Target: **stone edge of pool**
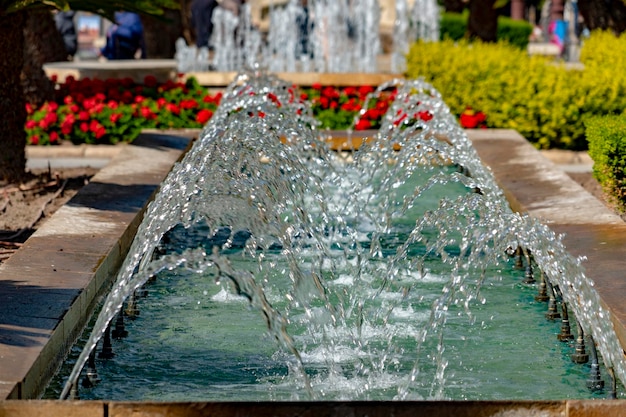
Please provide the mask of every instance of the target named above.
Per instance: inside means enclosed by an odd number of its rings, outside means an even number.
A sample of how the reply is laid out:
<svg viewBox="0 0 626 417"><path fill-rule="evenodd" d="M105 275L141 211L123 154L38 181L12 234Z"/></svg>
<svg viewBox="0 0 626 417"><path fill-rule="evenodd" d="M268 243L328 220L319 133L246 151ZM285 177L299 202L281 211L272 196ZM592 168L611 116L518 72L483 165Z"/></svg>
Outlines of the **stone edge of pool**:
<svg viewBox="0 0 626 417"><path fill-rule="evenodd" d="M484 165L491 169L500 187L504 192L513 210L524 213L538 219L558 235L564 236L562 241L569 253L576 257L586 257L582 263L586 276L591 279L605 306L610 312L613 325L622 348L626 349L626 283L625 275L626 261L624 254L626 247L626 223L539 152L518 132L511 130L479 130L466 131Z"/></svg>
<svg viewBox="0 0 626 417"><path fill-rule="evenodd" d="M158 187L189 144L191 138L164 134L150 134L139 137L132 145L125 146L69 202L54 213L25 243L16 253L0 266L0 398L11 399L37 398L62 362L69 349L79 335L99 299L110 286L130 246L145 209Z"/></svg>
<svg viewBox="0 0 626 417"><path fill-rule="evenodd" d="M378 417L386 416L403 417L425 416L440 417L500 417L504 416L529 417L626 417L626 400L600 401L596 400L534 401L459 401L375 402L223 402L179 402L175 403L143 402L69 401L31 400L19 401L0 401L0 415L15 417L23 416L74 417L82 416L99 417L151 417L155 416L186 417L210 416L214 417L235 416L280 417L316 417L320 416L331 417L361 416Z"/></svg>
<svg viewBox="0 0 626 417"><path fill-rule="evenodd" d="M9 401L0 401L0 415L34 415L36 410L51 415L81 415L90 410L96 415L146 414L152 409L172 415L182 415L191 410L220 411L215 415L232 415L237 405L202 403L184 404L158 403L76 402L65 403L36 400L10 401L14 399L36 398L83 327L86 317L109 285L129 246L147 203L196 132L188 131L183 138L170 133L146 133L132 145L126 146L68 204L61 209L10 259L0 267L0 396ZM517 132L509 130L468 130L468 135L481 159L491 169L514 209L539 218L556 232L565 234L564 243L573 255L588 257L585 265L612 317L620 342L626 347L626 310L622 301L626 292L626 283L621 283L626 261L621 253L626 245L626 224L534 148ZM501 411L549 409L556 415L608 415L607 411L619 409L626 414L626 402L571 401L503 402L463 402L462 409L487 412L492 406ZM456 402L412 403L414 410L433 410L444 415L458 411ZM344 406L357 413L355 403L322 403L337 410ZM312 404L304 406L292 405L278 407L276 411L305 409ZM275 406L258 403L266 415ZM393 403L390 407L399 411L406 408ZM600 268L594 268L595 262L601 262Z"/></svg>

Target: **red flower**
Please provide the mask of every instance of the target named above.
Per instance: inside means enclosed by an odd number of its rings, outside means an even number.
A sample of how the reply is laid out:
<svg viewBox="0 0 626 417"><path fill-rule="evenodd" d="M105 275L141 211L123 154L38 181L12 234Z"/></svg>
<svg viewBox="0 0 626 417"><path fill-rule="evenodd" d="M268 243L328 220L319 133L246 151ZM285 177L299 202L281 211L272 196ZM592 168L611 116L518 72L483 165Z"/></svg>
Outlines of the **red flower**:
<svg viewBox="0 0 626 417"><path fill-rule="evenodd" d="M174 104L170 103L167 103L166 105L166 109L170 112L177 115L180 114L180 108Z"/></svg>
<svg viewBox="0 0 626 417"><path fill-rule="evenodd" d="M198 113L196 117L196 121L201 124L203 124L207 123L209 119L213 116L213 112L207 109L203 109L198 112Z"/></svg>
<svg viewBox="0 0 626 417"><path fill-rule="evenodd" d="M357 95L357 89L354 87L347 87L344 89L344 93L349 97Z"/></svg>
<svg viewBox="0 0 626 417"><path fill-rule="evenodd" d="M281 106L281 104L278 98L275 94L270 92L270 93L267 94L268 99L269 99L274 103L275 103L278 108L282 107Z"/></svg>
<svg viewBox="0 0 626 417"><path fill-rule="evenodd" d="M368 109L363 116L363 117L368 119L371 120L376 120L380 118L382 114L381 113L378 109L374 108L372 109Z"/></svg>
<svg viewBox="0 0 626 417"><path fill-rule="evenodd" d="M39 125L41 128L46 129L51 125L57 122L58 118L57 114L53 112L48 112L50 113L46 113L46 114L42 120L40 120Z"/></svg>
<svg viewBox="0 0 626 417"><path fill-rule="evenodd" d="M333 88L328 86L322 90L322 95L331 99L335 98L339 98L340 94Z"/></svg>
<svg viewBox="0 0 626 417"><path fill-rule="evenodd" d="M459 120L462 127L467 129L471 129L479 127L486 127L485 123L486 119L486 115L482 112L478 111L478 112L475 111L468 105L461 115Z"/></svg>
<svg viewBox="0 0 626 417"><path fill-rule="evenodd" d="M102 137L107 133L105 128L101 125L95 130L94 135L96 139L100 139Z"/></svg>
<svg viewBox="0 0 626 417"><path fill-rule="evenodd" d="M97 114L103 111L105 106L104 105L103 103L97 103L93 108L89 110L90 114Z"/></svg>
<svg viewBox="0 0 626 417"><path fill-rule="evenodd" d="M90 118L89 113L85 111L80 111L78 115L78 120L85 121L89 119Z"/></svg>
<svg viewBox="0 0 626 417"><path fill-rule="evenodd" d="M122 95L121 99L124 103L128 103L127 104L132 102L134 98L133 94L130 91L126 90L122 93Z"/></svg>
<svg viewBox="0 0 626 417"><path fill-rule="evenodd" d="M321 90L322 88L322 87L321 83L314 83L310 86L315 90Z"/></svg>
<svg viewBox="0 0 626 417"><path fill-rule="evenodd" d="M151 75L147 75L144 79L144 85L147 87L152 88L157 86L158 82L155 76Z"/></svg>
<svg viewBox="0 0 626 417"><path fill-rule="evenodd" d="M37 135L33 135L29 137L29 140L31 144L36 145L39 143L39 136Z"/></svg>
<svg viewBox="0 0 626 417"><path fill-rule="evenodd" d="M69 135L72 131L73 129L73 125L75 122L75 118L73 114L68 114L63 121L61 125L61 133L65 135Z"/></svg>
<svg viewBox="0 0 626 417"><path fill-rule="evenodd" d="M27 120L25 127L28 129L32 129L36 127L37 126L37 122L33 120Z"/></svg>
<svg viewBox="0 0 626 417"><path fill-rule="evenodd" d="M112 113L109 118L110 122L114 124L118 122L121 119L122 115L121 113Z"/></svg>
<svg viewBox="0 0 626 417"><path fill-rule="evenodd" d="M433 118L433 114L428 111L419 111L414 117L414 118L418 118L424 121L429 121Z"/></svg>
<svg viewBox="0 0 626 417"><path fill-rule="evenodd" d="M406 119L407 115L406 113L403 113L400 117L393 122L394 125L397 126L401 123Z"/></svg>
<svg viewBox="0 0 626 417"><path fill-rule="evenodd" d="M365 96L370 93L374 92L374 88L371 86L360 86L359 89L359 93L361 96Z"/></svg>
<svg viewBox="0 0 626 417"><path fill-rule="evenodd" d="M140 110L141 116L147 119L148 119L152 118L153 114L155 116L154 114L149 107L141 107Z"/></svg>
<svg viewBox="0 0 626 417"><path fill-rule="evenodd" d="M167 104L167 100L165 98L161 97L160 96L157 100L157 105L160 109L161 108Z"/></svg>
<svg viewBox="0 0 626 417"><path fill-rule="evenodd" d="M89 130L89 125L85 122L81 122L83 123L80 123L79 127L81 131L87 133Z"/></svg>
<svg viewBox="0 0 626 417"><path fill-rule="evenodd" d="M370 128L371 126L371 124L369 120L364 119L360 119L355 126L355 130L366 130Z"/></svg>
<svg viewBox="0 0 626 417"><path fill-rule="evenodd" d="M34 113L34 109L31 104L27 103L26 103L25 107L26 107L27 114L32 114Z"/></svg>
<svg viewBox="0 0 626 417"><path fill-rule="evenodd" d="M55 131L54 131L49 134L49 139L51 143L56 143L59 139L58 133Z"/></svg>
<svg viewBox="0 0 626 417"><path fill-rule="evenodd" d="M66 96L65 96L63 101L64 101L65 104L69 104L73 103L73 99L72 96L68 95Z"/></svg>
<svg viewBox="0 0 626 417"><path fill-rule="evenodd" d="M183 109L192 109L198 107L198 104L196 100L194 99L190 99L186 100L181 100L180 104L180 108Z"/></svg>

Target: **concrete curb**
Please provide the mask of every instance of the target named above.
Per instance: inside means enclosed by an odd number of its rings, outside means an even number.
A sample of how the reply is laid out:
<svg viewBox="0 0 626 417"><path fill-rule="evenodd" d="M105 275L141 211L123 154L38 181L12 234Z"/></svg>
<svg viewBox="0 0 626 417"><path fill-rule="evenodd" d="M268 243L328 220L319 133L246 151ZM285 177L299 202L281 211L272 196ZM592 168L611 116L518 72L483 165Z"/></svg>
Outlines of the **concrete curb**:
<svg viewBox="0 0 626 417"><path fill-rule="evenodd" d="M182 154L189 141L185 138L162 135L143 135L133 145L123 146L124 151L116 154L108 165L97 173L87 185L30 237L21 249L0 266L0 398L14 399L37 398L61 363L90 316L100 295L108 288L127 252L148 203L162 181Z"/></svg>
<svg viewBox="0 0 626 417"><path fill-rule="evenodd" d="M467 133L483 163L491 169L500 187L504 192L513 210L524 213L538 219L558 235L563 235L563 242L569 253L576 257L585 257L584 267L587 277L591 279L603 303L610 313L614 329L626 356L626 282L623 278L626 267L624 252L626 245L626 223L541 154L515 130L476 130Z"/></svg>

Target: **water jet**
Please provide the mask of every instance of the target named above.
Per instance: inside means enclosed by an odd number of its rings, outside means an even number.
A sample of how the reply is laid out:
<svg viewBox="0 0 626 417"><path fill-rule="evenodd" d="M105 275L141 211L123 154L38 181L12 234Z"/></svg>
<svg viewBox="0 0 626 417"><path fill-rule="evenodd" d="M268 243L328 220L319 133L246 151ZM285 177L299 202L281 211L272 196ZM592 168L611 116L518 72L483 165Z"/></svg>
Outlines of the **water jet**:
<svg viewBox="0 0 626 417"><path fill-rule="evenodd" d="M623 374L617 339L602 306L580 303L574 295L589 288L579 262L566 253L553 233L532 219L512 213L489 171L482 167L468 139L453 120L434 88L420 81L395 82L402 90L376 138L354 154L353 164L337 163L335 155L326 151L302 103L290 101L289 86L263 74L244 73L228 90L225 102L198 141L164 183L146 217L115 286L61 396L69 395L87 358L129 296L156 275L156 283L203 276L219 282L210 300L217 303L232 290L260 312L267 331L279 346L267 361L252 362L274 398L347 398L375 399L448 398L454 376L445 350L455 346L443 340L446 326L459 326L456 317L467 316L470 324L492 272L508 264L507 247L524 247L551 285L558 288L588 332L604 331L599 348L606 365ZM429 203L425 196L443 184L453 185L453 195ZM433 119L398 123L398 110L410 113L428 111ZM351 375L360 382L343 394L330 388L343 383ZM422 293L432 279L444 285L440 294ZM420 304L430 306L423 320L413 314ZM282 381L290 381L301 394L283 390ZM448 168L449 163L461 165L471 177ZM419 322L418 327L403 327L405 318ZM404 357L409 345L418 348ZM437 257L438 267L426 262ZM307 325L294 330L294 322ZM344 358L351 351L356 360ZM282 136L290 145L279 144ZM169 243L160 243L167 234Z"/></svg>

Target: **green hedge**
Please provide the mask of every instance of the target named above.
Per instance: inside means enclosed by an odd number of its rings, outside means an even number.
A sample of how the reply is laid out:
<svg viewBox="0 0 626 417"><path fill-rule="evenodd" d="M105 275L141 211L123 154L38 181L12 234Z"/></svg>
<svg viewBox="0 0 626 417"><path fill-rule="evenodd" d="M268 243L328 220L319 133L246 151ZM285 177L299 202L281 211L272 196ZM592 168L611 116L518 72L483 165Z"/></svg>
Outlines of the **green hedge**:
<svg viewBox="0 0 626 417"><path fill-rule="evenodd" d="M468 16L467 13L462 14L460 13L453 13L447 12L441 14L440 29L440 39L442 40L446 39L459 40L464 38L466 33Z"/></svg>
<svg viewBox="0 0 626 417"><path fill-rule="evenodd" d="M586 132L589 145L589 155L594 160L593 173L605 192L609 196L622 212L626 212L626 116L616 116L594 117L586 120Z"/></svg>
<svg viewBox="0 0 626 417"><path fill-rule="evenodd" d="M594 32L584 45L580 55L585 70L569 69L544 57L530 56L524 51L505 43L490 44L475 42L444 40L438 43L418 42L412 45L407 58L407 75L411 78L422 77L440 91L444 100L454 114L460 115L468 105L487 114L487 127L515 129L539 148L555 148L581 150L587 149L584 124L581 116L620 114L626 110L626 34L618 37L606 32Z"/></svg>
<svg viewBox="0 0 626 417"><path fill-rule="evenodd" d="M525 21L515 20L502 16L498 18L498 23L497 40L507 42L523 50L527 48L530 35L532 31L532 25ZM440 39L449 39L457 41L463 39L467 28L468 12L461 13L443 13L440 26Z"/></svg>

